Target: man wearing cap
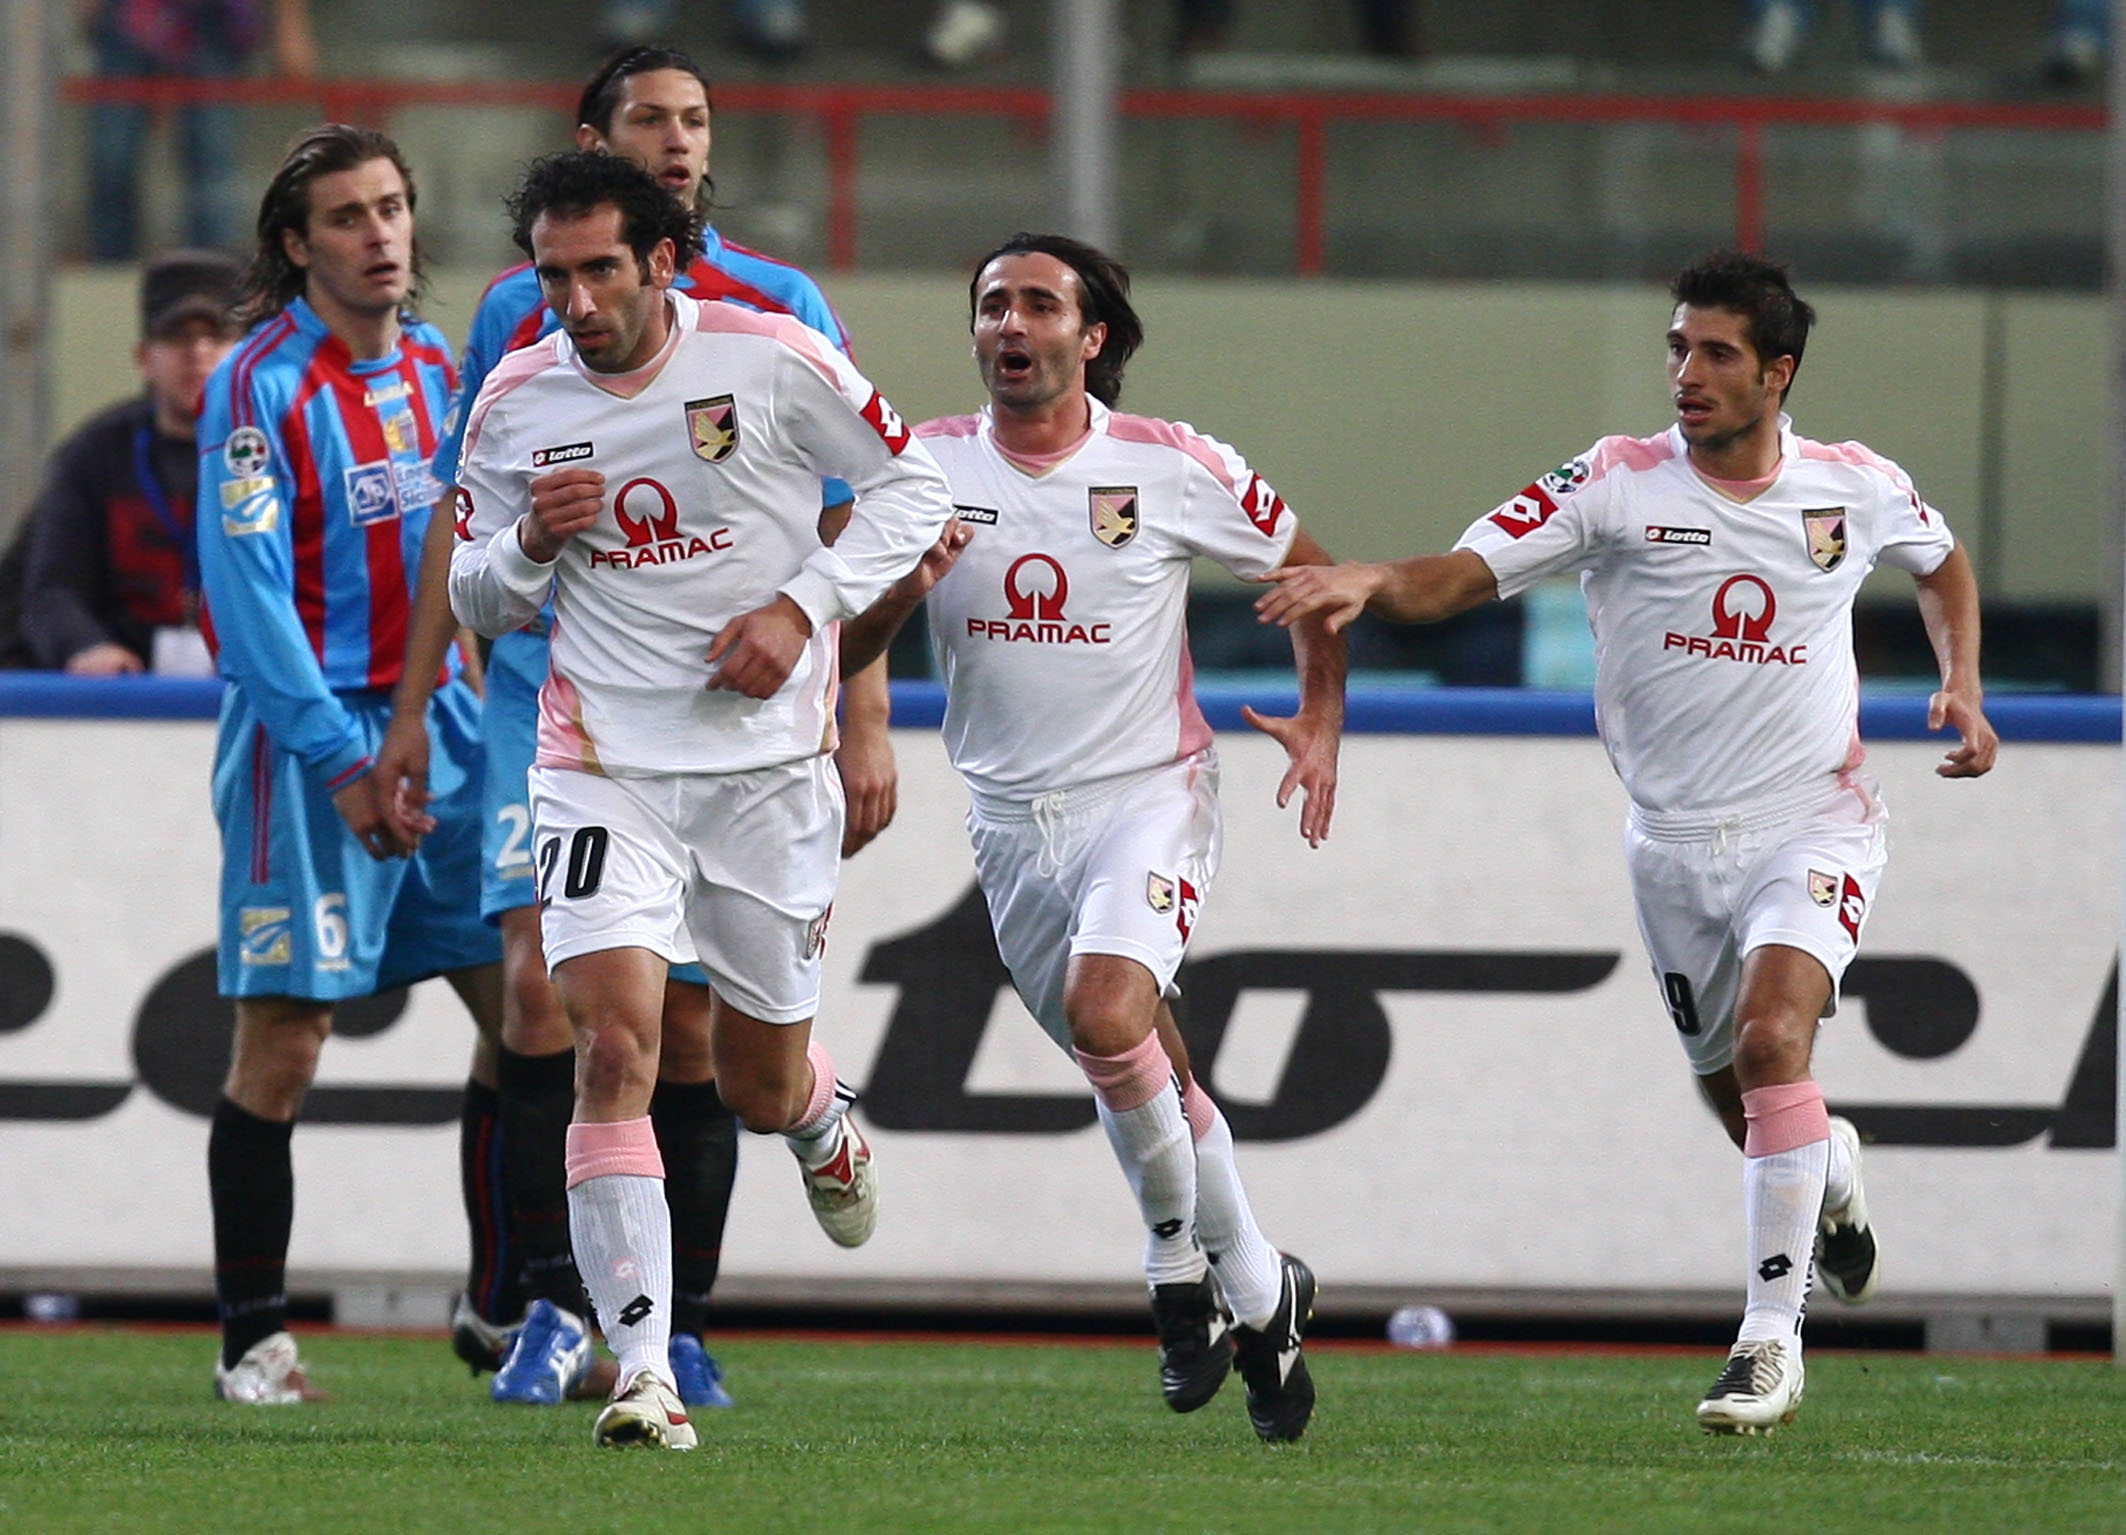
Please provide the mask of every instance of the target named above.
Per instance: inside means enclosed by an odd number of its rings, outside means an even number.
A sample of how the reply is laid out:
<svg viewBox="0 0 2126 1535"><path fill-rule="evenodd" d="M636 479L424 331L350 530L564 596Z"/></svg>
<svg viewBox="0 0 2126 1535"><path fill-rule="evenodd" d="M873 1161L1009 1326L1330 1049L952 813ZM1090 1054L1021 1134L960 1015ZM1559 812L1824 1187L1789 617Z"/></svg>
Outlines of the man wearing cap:
<svg viewBox="0 0 2126 1535"><path fill-rule="evenodd" d="M26 522L28 546L22 624L35 664L79 675L109 676L153 670L205 675L210 669L197 624L199 578L193 536L193 507L197 476L194 425L204 385L240 333L232 313L241 268L233 259L212 251L177 251L149 262L141 281L141 336L134 355L146 388L141 394L99 412L58 447Z"/></svg>

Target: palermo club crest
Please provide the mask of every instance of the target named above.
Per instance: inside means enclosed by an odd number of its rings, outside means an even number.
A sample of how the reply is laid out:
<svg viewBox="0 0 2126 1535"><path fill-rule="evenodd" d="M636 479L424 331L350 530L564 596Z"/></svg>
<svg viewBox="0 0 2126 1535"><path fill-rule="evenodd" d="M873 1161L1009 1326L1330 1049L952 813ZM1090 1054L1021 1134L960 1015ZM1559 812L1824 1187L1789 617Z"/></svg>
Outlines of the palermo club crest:
<svg viewBox="0 0 2126 1535"><path fill-rule="evenodd" d="M1812 562L1820 569L1827 572L1834 570L1843 562L1847 551L1846 524L1846 508L1804 510L1802 514L1808 551Z"/></svg>
<svg viewBox="0 0 2126 1535"><path fill-rule="evenodd" d="M731 456L739 444L739 423L733 396L727 395L687 402L684 408L691 446L695 455L705 462L719 463Z"/></svg>
<svg viewBox="0 0 2126 1535"><path fill-rule="evenodd" d="M1136 487L1094 487L1089 490L1089 514L1091 531L1100 542L1111 548L1119 548L1131 541L1139 529L1138 491Z"/></svg>

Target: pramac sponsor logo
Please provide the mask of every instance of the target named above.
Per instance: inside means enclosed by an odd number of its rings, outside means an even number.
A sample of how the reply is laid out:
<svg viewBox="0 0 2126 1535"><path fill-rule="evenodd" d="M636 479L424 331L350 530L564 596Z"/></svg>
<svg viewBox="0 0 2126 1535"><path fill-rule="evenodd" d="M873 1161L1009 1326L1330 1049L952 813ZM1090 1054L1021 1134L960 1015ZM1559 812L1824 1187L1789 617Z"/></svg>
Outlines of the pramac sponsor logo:
<svg viewBox="0 0 2126 1535"><path fill-rule="evenodd" d="M591 551L590 567L610 566L637 568L674 563L731 548L731 529L719 526L704 535L684 533L679 526L679 511L673 495L660 482L644 477L625 483L612 501L615 520L627 542L623 548Z"/></svg>
<svg viewBox="0 0 2126 1535"><path fill-rule="evenodd" d="M1716 592L1712 604L1712 635L1688 636L1672 631L1666 632L1663 648L1709 659L1771 665L1807 665L1807 645L1782 646L1770 642L1777 606L1772 587L1758 576L1744 573L1729 577Z"/></svg>
<svg viewBox="0 0 2126 1535"><path fill-rule="evenodd" d="M1063 566L1052 557L1039 552L1023 555L1008 568L1003 583L1008 617L997 619L969 617L966 628L970 637L1039 644L1081 644L1104 645L1110 642L1110 626L1105 623L1086 625L1071 621L1065 610L1070 585Z"/></svg>

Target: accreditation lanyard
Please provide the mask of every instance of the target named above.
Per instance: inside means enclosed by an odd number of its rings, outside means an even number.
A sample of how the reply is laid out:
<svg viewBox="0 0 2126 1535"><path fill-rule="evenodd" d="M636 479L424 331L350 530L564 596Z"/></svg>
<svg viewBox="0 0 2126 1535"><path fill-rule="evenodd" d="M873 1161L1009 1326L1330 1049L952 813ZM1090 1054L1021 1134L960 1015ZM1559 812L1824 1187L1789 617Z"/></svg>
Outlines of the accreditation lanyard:
<svg viewBox="0 0 2126 1535"><path fill-rule="evenodd" d="M160 482L153 460L154 433L152 424L143 424L137 428L133 438L134 469L139 486L151 512L179 552L182 561L185 608L188 615L196 613L201 582L196 537L180 523L174 507Z"/></svg>

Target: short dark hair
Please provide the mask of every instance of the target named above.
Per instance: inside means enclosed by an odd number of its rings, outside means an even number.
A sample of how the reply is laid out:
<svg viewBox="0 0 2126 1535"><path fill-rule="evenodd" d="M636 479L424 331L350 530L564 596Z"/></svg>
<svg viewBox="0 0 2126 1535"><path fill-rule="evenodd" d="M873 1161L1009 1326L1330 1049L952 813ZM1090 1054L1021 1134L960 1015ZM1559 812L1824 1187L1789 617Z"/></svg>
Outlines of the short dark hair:
<svg viewBox="0 0 2126 1535"><path fill-rule="evenodd" d="M982 273L990 263L1004 256L1045 253L1073 269L1079 281L1081 310L1086 324L1105 324L1108 333L1099 353L1086 364L1087 391L1112 408L1120 399L1125 366L1144 340L1144 325L1130 303L1130 275L1121 262L1089 244L1066 236L1019 231L978 261L969 285L971 327Z"/></svg>
<svg viewBox="0 0 2126 1535"><path fill-rule="evenodd" d="M699 215L681 206L647 170L627 159L594 151L570 151L542 157L531 163L518 190L507 199L515 243L528 256L533 255L531 229L542 215L578 219L605 205L620 212L622 238L646 273L651 253L661 241L671 240L678 260L684 261L700 239Z"/></svg>
<svg viewBox="0 0 2126 1535"><path fill-rule="evenodd" d="M1797 373L1815 317L1814 309L1794 293L1785 263L1742 252L1722 249L1679 272L1670 286L1675 303L1724 310L1740 315L1761 363L1790 355Z"/></svg>
<svg viewBox="0 0 2126 1535"><path fill-rule="evenodd" d="M401 150L392 139L378 131L341 124L323 124L305 131L292 142L261 200L256 225L257 245L245 276L238 313L246 325L277 315L304 292L307 274L286 253L282 234L288 231L307 234L310 186L321 176L354 169L375 159L388 159L402 175L409 214L416 207L415 179ZM407 298L417 299L426 281L418 239L412 247L413 285Z"/></svg>

